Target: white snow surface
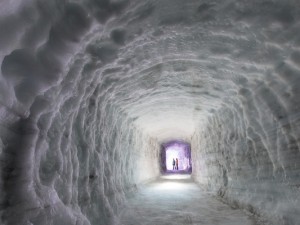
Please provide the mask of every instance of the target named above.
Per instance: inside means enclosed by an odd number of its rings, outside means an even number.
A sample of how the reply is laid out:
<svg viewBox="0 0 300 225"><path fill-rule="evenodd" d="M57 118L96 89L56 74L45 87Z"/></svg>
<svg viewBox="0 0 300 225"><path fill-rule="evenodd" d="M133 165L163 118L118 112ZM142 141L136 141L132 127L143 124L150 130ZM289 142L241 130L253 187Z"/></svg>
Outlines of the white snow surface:
<svg viewBox="0 0 300 225"><path fill-rule="evenodd" d="M244 212L238 209L234 209L212 197L209 193L203 191L195 184L189 175L169 175L161 177L157 180L141 187L141 189L138 194L128 200L127 207L120 212L120 224L127 225L134 225L138 224L145 225L157 224L166 225L180 225L184 224L219 225L253 225L258 223Z"/></svg>
<svg viewBox="0 0 300 225"><path fill-rule="evenodd" d="M205 190L220 197L223 201L235 208L241 208L268 220L273 224L299 224L300 214L300 2L296 0L209 0L45 0L8 0L0 2L0 191L0 222L7 225L59 225L63 224L106 225L118 223L121 210L128 207L127 196L143 183L156 178L160 175L160 145L174 139L191 143L193 169L192 178Z"/></svg>

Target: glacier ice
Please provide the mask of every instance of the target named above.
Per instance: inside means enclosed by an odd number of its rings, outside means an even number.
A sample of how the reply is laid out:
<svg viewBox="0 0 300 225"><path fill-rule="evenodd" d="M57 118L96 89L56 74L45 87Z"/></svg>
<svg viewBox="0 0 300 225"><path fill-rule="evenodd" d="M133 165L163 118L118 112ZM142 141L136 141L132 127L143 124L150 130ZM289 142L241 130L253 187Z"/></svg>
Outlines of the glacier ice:
<svg viewBox="0 0 300 225"><path fill-rule="evenodd" d="M175 140L190 143L193 169L192 178L204 190L217 196L232 207L244 209L275 224L297 224L300 220L300 129L300 34L300 2L296 0L259 0L247 1L217 0L191 0L187 1L175 0L73 0L57 1L35 0L0 1L0 177L0 222L8 225L63 224L117 224L121 213L128 203L128 198L147 182L155 179L161 175L161 144Z"/></svg>
<svg viewBox="0 0 300 225"><path fill-rule="evenodd" d="M213 224L218 225L238 225L243 224L248 225L257 224L252 216L248 215L237 209L233 209L229 206L211 197L210 193L207 193L199 188L192 180L190 175L176 175L164 175L156 181L150 183L144 186L141 186L141 190L133 197L128 200L127 207L122 210L120 214L120 220L123 225L143 224L147 225L154 224L172 224L176 225L187 224L198 224L209 225Z"/></svg>

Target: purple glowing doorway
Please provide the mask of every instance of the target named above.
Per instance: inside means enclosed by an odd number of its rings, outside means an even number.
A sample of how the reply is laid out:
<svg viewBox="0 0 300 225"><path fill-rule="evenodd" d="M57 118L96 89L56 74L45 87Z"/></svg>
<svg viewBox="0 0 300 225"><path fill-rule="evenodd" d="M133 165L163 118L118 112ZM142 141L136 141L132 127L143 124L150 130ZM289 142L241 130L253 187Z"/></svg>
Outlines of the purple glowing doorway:
<svg viewBox="0 0 300 225"><path fill-rule="evenodd" d="M162 172L186 172L190 173L192 169L191 155L191 151L190 144L182 141L172 141L162 144L161 151L161 168ZM177 158L178 160L178 171L177 169L173 169L173 159L177 160L175 159Z"/></svg>

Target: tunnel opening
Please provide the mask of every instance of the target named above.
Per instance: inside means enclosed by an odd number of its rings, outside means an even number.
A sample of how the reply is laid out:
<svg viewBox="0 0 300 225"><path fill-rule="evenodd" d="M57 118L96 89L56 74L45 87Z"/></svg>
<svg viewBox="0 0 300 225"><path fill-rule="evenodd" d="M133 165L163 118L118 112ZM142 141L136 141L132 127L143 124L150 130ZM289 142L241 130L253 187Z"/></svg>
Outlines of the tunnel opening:
<svg viewBox="0 0 300 225"><path fill-rule="evenodd" d="M161 171L162 174L171 173L186 173L190 174L192 171L191 147L190 143L178 140L173 140L162 144L161 147L161 157L160 161Z"/></svg>

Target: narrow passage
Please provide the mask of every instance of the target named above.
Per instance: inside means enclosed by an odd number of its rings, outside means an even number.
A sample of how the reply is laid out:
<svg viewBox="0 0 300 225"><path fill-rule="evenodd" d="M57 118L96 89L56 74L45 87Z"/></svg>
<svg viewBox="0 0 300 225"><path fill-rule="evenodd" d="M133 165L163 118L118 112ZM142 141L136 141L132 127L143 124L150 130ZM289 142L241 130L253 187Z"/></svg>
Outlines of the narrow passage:
<svg viewBox="0 0 300 225"><path fill-rule="evenodd" d="M190 175L177 174L161 176L157 181L148 184L141 188L137 194L128 200L128 205L121 213L120 219L122 225L182 225L186 224L203 225L252 225L257 224L252 217L248 216L246 213L239 209L234 209L218 200L202 190L200 188L192 179Z"/></svg>

